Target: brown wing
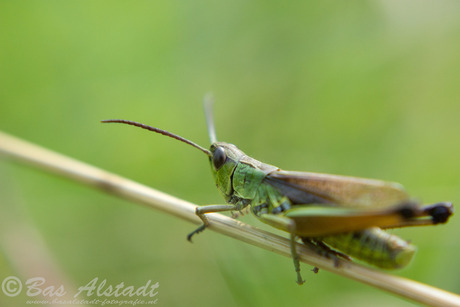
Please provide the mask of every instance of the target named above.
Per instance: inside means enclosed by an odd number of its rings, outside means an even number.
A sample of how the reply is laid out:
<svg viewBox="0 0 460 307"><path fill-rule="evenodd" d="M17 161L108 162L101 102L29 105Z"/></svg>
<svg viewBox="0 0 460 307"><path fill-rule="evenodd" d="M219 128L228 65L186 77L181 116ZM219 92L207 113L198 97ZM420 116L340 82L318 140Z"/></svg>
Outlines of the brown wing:
<svg viewBox="0 0 460 307"><path fill-rule="evenodd" d="M274 187L289 198L294 204L306 204L317 203L328 204L331 206L338 206L362 208L367 207L387 207L396 205L407 202L411 199L400 184L391 182L353 177L305 172L296 172L279 170L269 173L265 179L266 182Z"/></svg>

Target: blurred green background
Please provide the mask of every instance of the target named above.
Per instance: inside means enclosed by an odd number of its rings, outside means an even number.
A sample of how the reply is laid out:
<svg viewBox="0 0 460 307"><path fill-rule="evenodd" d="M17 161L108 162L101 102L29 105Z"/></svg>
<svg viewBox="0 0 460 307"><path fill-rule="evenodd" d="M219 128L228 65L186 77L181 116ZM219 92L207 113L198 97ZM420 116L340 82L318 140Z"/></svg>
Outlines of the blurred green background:
<svg viewBox="0 0 460 307"><path fill-rule="evenodd" d="M460 2L456 1L325 1L312 3L260 1L134 1L0 1L0 126L1 130L198 204L223 203L212 180L207 159L193 148L167 138L129 127L99 124L100 119L119 118L135 120L175 132L206 147L209 143L202 107L202 96L209 91L214 92L216 127L219 140L234 143L252 157L288 170L309 171L384 179L403 183L411 195L428 203L449 200L460 205L460 85ZM47 285L58 285L65 280L78 287L97 277L111 284L143 285L149 279L160 283L158 304L166 306L235 306L239 305L334 306L412 306L408 301L321 270L316 276L306 264L301 267L307 283L301 287L297 286L291 260L209 231L200 235L192 245L184 238L196 225L4 159L0 163L1 248L0 279L13 274L24 280L38 275L49 279L55 277L42 261L33 244L44 245L52 263L60 272L59 278ZM444 226L390 231L416 243L419 251L409 267L394 273L460 294L460 249L458 216ZM24 306L25 296L12 298L0 295L1 305ZM254 217L245 215L243 221L259 226Z"/></svg>

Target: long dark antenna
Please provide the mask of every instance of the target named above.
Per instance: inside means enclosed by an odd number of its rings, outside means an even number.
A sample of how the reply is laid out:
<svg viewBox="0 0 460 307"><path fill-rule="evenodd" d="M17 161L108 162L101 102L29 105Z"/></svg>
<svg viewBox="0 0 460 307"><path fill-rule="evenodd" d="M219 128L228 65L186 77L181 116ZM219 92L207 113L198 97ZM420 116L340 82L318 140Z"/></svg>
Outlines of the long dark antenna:
<svg viewBox="0 0 460 307"><path fill-rule="evenodd" d="M103 120L100 122L105 123L119 123L126 124L142 128L151 131L170 137L188 144L200 150L209 156L212 156L211 152L195 143L182 137L167 131L140 123L132 121L119 119L111 119L107 120Z"/></svg>
<svg viewBox="0 0 460 307"><path fill-rule="evenodd" d="M209 137L211 142L211 144L213 144L217 141L214 123L213 112L213 104L214 100L212 95L211 93L207 93L204 98L204 106L206 119L208 130Z"/></svg>

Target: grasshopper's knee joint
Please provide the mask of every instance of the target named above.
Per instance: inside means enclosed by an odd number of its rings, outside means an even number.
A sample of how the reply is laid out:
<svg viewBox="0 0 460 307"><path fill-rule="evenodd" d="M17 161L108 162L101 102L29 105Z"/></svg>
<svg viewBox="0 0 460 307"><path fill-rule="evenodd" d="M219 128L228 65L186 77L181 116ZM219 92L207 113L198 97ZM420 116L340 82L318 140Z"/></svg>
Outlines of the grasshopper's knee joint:
<svg viewBox="0 0 460 307"><path fill-rule="evenodd" d="M453 207L451 203L439 203L429 210L429 214L431 215L432 220L434 224L445 223L453 213Z"/></svg>
<svg viewBox="0 0 460 307"><path fill-rule="evenodd" d="M203 212L201 207L196 207L195 210L195 214L200 217L203 215Z"/></svg>
<svg viewBox="0 0 460 307"><path fill-rule="evenodd" d="M202 220L204 227L210 226L208 220L205 215L206 211L205 213L202 209L203 208L197 207L195 210L196 215ZM201 232L204 228L200 230Z"/></svg>
<svg viewBox="0 0 460 307"><path fill-rule="evenodd" d="M294 221L290 220L285 224L286 229L291 235L291 240L293 240L295 241L297 237L295 234L296 232L296 223Z"/></svg>

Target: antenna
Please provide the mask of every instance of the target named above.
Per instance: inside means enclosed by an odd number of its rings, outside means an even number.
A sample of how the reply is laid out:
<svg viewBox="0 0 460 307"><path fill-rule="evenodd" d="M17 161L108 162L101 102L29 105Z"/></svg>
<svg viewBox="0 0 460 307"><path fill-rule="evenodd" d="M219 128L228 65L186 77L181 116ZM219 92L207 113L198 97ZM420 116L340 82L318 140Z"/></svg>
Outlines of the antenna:
<svg viewBox="0 0 460 307"><path fill-rule="evenodd" d="M203 101L206 119L208 130L209 137L212 145L213 144L217 142L217 141L214 123L213 112L213 105L214 101L213 97L211 93L207 93L204 97L204 101Z"/></svg>
<svg viewBox="0 0 460 307"><path fill-rule="evenodd" d="M142 128L151 131L170 137L190 145L200 150L209 156L212 156L211 152L208 150L200 146L193 142L182 137L167 131L140 123L132 121L119 119L112 119L108 120L103 120L100 122L105 123L119 123L126 124Z"/></svg>

